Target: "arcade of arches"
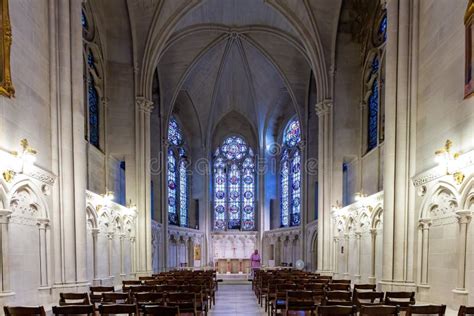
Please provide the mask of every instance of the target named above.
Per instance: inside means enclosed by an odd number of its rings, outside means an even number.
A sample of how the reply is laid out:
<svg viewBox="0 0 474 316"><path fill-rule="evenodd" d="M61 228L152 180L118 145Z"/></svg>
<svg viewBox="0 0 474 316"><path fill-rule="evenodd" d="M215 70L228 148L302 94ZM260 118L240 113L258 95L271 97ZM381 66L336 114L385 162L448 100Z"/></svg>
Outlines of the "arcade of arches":
<svg viewBox="0 0 474 316"><path fill-rule="evenodd" d="M302 265L302 269L358 283L372 283L382 290L415 291L418 301L445 304L455 310L462 304L474 305L474 232L471 221L474 210L474 98L472 20L474 4L465 0L53 0L2 0L3 13L2 75L0 79L0 154L2 158L0 185L0 305L54 305L61 291L81 291L93 284L118 286L125 280L180 268L214 268L222 279L246 280L250 273L250 255L258 248L264 267L276 267Z"/></svg>

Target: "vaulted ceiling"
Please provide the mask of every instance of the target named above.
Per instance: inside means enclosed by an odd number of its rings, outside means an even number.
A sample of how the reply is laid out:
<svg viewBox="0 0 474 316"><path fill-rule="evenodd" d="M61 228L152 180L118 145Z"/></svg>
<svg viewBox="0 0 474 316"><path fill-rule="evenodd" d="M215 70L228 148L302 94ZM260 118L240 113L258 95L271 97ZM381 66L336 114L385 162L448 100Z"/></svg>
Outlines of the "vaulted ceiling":
<svg viewBox="0 0 474 316"><path fill-rule="evenodd" d="M247 120L253 128L257 138L262 138L265 130L275 124L283 124L278 118L283 115L287 117L297 114L304 118L311 68L303 46L295 31L283 16L263 1L259 0L208 0L190 12L180 20L161 57L157 67L159 76L162 103L168 114L178 109L182 112L184 106L193 106L198 120L189 120L181 118L182 123L194 126L187 126L192 135L202 135L202 144L211 144L215 129L226 115L233 112L239 113L241 118ZM176 105L185 93L189 103Z"/></svg>

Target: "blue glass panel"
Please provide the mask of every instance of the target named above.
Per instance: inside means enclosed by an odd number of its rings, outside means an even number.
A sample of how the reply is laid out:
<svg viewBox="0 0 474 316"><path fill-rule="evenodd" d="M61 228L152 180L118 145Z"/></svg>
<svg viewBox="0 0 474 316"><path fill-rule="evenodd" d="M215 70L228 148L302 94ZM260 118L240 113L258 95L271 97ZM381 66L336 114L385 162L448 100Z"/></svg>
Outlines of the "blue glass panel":
<svg viewBox="0 0 474 316"><path fill-rule="evenodd" d="M241 198L240 181L240 169L236 164L232 164L230 168L230 172L228 174L228 187L229 191L228 204L228 229L240 229L240 219L241 221L240 214Z"/></svg>
<svg viewBox="0 0 474 316"><path fill-rule="evenodd" d="M214 202L214 230L225 230L226 226L225 221L225 214L226 210L225 206L226 192L226 179L224 171L225 165L224 161L221 159L217 159L214 164L214 194L213 198Z"/></svg>
<svg viewBox="0 0 474 316"><path fill-rule="evenodd" d="M178 225L177 208L176 203L177 205L177 201L176 167L176 159L172 150L168 150L168 172L167 176L168 184L168 219L170 224L174 225Z"/></svg>
<svg viewBox="0 0 474 316"><path fill-rule="evenodd" d="M240 160L246 153L248 149L248 147L246 143L242 138L237 136L233 136L226 139L221 147L221 151L224 156L229 160Z"/></svg>
<svg viewBox="0 0 474 316"><path fill-rule="evenodd" d="M284 143L289 146L292 147L298 144L301 140L301 133L299 121L295 119L293 119L288 125L284 133Z"/></svg>
<svg viewBox="0 0 474 316"><path fill-rule="evenodd" d="M171 117L169 122L168 129L168 142L172 145L181 145L183 141L183 138L181 129L178 123L174 117Z"/></svg>
<svg viewBox="0 0 474 316"><path fill-rule="evenodd" d="M88 88L88 96L89 118L89 141L93 146L99 147L99 106L99 98L98 93L94 85L94 81L90 75L87 82Z"/></svg>
<svg viewBox="0 0 474 316"><path fill-rule="evenodd" d="M281 227L285 227L289 226L289 174L289 164L287 160L283 160L281 167L281 180L280 178L281 184L280 203L281 209Z"/></svg>
<svg viewBox="0 0 474 316"><path fill-rule="evenodd" d="M182 160L179 165L179 170L180 186L179 190L180 204L180 226L185 227L189 226L188 225L188 199L187 176L186 161Z"/></svg>
<svg viewBox="0 0 474 316"><path fill-rule="evenodd" d="M295 226L300 225L301 221L300 211L301 209L301 160L299 151L298 150L293 154L293 158L291 164L291 221L290 225Z"/></svg>
<svg viewBox="0 0 474 316"><path fill-rule="evenodd" d="M88 28L88 22L85 14L83 10L81 12L81 23L83 28L86 29Z"/></svg>
<svg viewBox="0 0 474 316"><path fill-rule="evenodd" d="M368 102L368 151L369 151L377 146L378 130L378 118L379 102L378 83L378 79L374 80Z"/></svg>
<svg viewBox="0 0 474 316"><path fill-rule="evenodd" d="M253 161L249 158L244 160L243 169L244 167L242 184L243 190L243 196L242 223L242 230L255 230L254 206L255 208L255 176L254 165Z"/></svg>
<svg viewBox="0 0 474 316"><path fill-rule="evenodd" d="M385 12L383 17L379 25L379 29L378 31L379 35L383 40L385 42L387 38L387 16L386 12Z"/></svg>

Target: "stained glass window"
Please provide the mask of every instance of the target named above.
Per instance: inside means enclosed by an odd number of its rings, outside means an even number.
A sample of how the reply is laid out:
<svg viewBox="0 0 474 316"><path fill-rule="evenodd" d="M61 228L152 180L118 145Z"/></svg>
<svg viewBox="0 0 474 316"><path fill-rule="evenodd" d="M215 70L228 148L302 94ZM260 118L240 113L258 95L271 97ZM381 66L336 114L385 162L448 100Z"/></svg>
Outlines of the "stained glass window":
<svg viewBox="0 0 474 316"><path fill-rule="evenodd" d="M254 153L243 138L236 136L230 136L223 141L220 147L215 150L213 169L213 197L214 219L214 230L238 229L243 230L255 230L255 168Z"/></svg>
<svg viewBox="0 0 474 316"><path fill-rule="evenodd" d="M180 161L179 169L180 187L179 185L180 195L180 226L182 226L186 227L188 222L188 203L187 198L188 200L187 187L187 176L186 163L185 159Z"/></svg>
<svg viewBox="0 0 474 316"><path fill-rule="evenodd" d="M377 145L378 139L378 115L379 101L378 92L379 88L377 79L375 79L372 85L371 93L369 97L368 104L368 150L374 149Z"/></svg>
<svg viewBox="0 0 474 316"><path fill-rule="evenodd" d="M187 227L189 218L189 190L188 185L187 162L186 151L183 146L184 140L180 126L175 118L171 116L168 127L168 140L169 144L168 157L168 218L169 224Z"/></svg>
<svg viewBox="0 0 474 316"><path fill-rule="evenodd" d="M293 119L288 124L284 131L283 140L283 150L280 159L280 209L281 213L280 222L281 227L296 226L300 225L301 221L301 162L300 151L298 146L301 141L301 133L299 121L297 119Z"/></svg>
<svg viewBox="0 0 474 316"><path fill-rule="evenodd" d="M387 38L387 14L385 10L383 13L383 16L380 22L378 32L379 35L382 39L385 42Z"/></svg>

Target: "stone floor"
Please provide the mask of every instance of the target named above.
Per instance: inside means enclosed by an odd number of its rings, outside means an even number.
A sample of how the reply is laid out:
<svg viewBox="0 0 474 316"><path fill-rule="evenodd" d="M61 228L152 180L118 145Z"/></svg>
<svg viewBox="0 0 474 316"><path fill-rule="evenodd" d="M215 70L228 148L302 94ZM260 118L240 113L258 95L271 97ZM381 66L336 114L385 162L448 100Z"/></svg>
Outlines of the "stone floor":
<svg viewBox="0 0 474 316"><path fill-rule="evenodd" d="M264 310L264 309L259 306L255 295L251 288L250 281L248 284L242 283L228 284L230 283L223 283L219 284L219 288L216 294L216 304L210 311L210 316L229 315L256 316L267 315Z"/></svg>

